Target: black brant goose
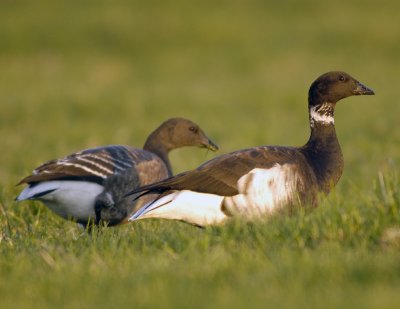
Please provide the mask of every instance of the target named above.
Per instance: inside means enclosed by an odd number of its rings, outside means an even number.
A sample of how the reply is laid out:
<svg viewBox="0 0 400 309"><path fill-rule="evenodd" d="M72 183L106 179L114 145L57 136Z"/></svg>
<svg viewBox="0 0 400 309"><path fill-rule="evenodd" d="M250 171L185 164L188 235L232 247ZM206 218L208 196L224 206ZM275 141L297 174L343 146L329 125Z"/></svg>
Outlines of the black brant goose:
<svg viewBox="0 0 400 309"><path fill-rule="evenodd" d="M308 105L311 134L307 143L301 147L263 146L241 150L219 156L205 163L198 168L132 191L138 197L156 193L158 197L144 206L131 217L129 221L147 218L161 218L181 220L200 226L221 223L231 216L241 216L249 219L295 204L316 206L317 196L320 192L327 194L340 178L343 170L343 159L341 149L336 135L334 123L334 111L336 103L341 99L354 95L374 95L373 91L356 80L345 72L336 71L324 74L314 81L309 90Z"/></svg>
<svg viewBox="0 0 400 309"><path fill-rule="evenodd" d="M31 175L21 180L19 184L29 184L15 200L39 200L46 204L50 209L63 218L75 220L82 225L87 225L89 221L97 224L101 221L106 223L110 226L125 222L135 209L141 208L149 198L135 202L125 197L126 193L142 185L146 185L172 176L171 166L168 155L171 150L186 146L197 146L216 151L218 147L206 135L198 125L189 120L181 118L172 118L161 124L155 131L150 134L145 143L143 149L119 145L114 145L88 149L72 154L62 159L49 161L36 168Z"/></svg>

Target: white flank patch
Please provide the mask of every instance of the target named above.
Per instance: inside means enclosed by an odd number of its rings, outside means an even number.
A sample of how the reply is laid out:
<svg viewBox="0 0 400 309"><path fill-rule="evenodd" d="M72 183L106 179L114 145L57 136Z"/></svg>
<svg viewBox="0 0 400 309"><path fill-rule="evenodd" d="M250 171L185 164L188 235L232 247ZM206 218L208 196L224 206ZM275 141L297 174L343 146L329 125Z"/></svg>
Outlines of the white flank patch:
<svg viewBox="0 0 400 309"><path fill-rule="evenodd" d="M32 199L36 199L41 201L54 212L65 219L73 218L79 220L86 220L89 218L95 218L94 207L95 198L104 190L104 187L96 183L81 181L46 181L33 186L29 186L24 189L17 198L17 201ZM35 197L37 195L48 191L50 190L55 190L47 194L36 198Z"/></svg>
<svg viewBox="0 0 400 309"><path fill-rule="evenodd" d="M148 218L160 218L182 220L196 225L203 226L213 224L220 224L228 217L221 211L221 204L224 197L212 194L200 193L187 190L177 191L161 198L153 203L151 202L145 205L128 220L131 221Z"/></svg>
<svg viewBox="0 0 400 309"><path fill-rule="evenodd" d="M323 111L320 106L318 109L315 106L310 109L310 114L311 122L312 126L314 122L325 124L325 125L334 124L334 117L329 115L321 114L320 111Z"/></svg>
<svg viewBox="0 0 400 309"><path fill-rule="evenodd" d="M239 194L231 197L224 197L224 207L233 215L242 216L247 218L256 217L266 213L270 213L274 210L285 205L294 200L296 192L295 191L297 179L295 171L293 169L293 165L287 164L282 165L276 164L272 168L266 169L258 168L254 169L247 174L241 177L238 182L238 188Z"/></svg>

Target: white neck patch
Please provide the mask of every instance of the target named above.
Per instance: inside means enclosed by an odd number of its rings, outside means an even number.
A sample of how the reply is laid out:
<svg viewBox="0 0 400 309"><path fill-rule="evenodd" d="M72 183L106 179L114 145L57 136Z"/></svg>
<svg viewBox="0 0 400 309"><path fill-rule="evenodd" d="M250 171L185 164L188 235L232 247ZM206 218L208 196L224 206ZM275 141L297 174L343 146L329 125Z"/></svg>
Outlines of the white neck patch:
<svg viewBox="0 0 400 309"><path fill-rule="evenodd" d="M313 127L315 122L325 125L335 124L334 123L334 119L333 115L323 113L327 111L328 107L326 104L326 106L322 105L322 107L320 106L314 106L310 108L310 122L311 126ZM329 109L331 108L330 106Z"/></svg>

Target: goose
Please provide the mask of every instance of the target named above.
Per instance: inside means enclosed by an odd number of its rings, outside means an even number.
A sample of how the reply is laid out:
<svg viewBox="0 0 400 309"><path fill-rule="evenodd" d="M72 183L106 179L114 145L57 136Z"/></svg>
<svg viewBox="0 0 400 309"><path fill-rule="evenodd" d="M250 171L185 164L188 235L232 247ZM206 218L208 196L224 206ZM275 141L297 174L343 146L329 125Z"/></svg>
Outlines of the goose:
<svg viewBox="0 0 400 309"><path fill-rule="evenodd" d="M218 150L218 146L208 138L204 131L195 123L185 118L171 118L162 123L158 128L149 135L142 149L121 145L111 145L83 150L69 155L61 159L52 160L44 163L35 169L32 174L22 179L19 183L28 185L18 196L15 201L32 200L38 200L42 202L55 213L65 219L73 220L85 226L92 222L97 225L101 222L111 226L127 222L126 220L136 207L141 208L142 202L124 198L125 194L134 188L154 182L172 176L171 164L168 155L171 150L186 146L197 146L214 151Z"/></svg>
<svg viewBox="0 0 400 309"><path fill-rule="evenodd" d="M311 134L306 144L302 147L262 146L240 150L218 156L203 164L198 168L155 183L134 189L130 193L135 198L156 194L158 195L131 216L129 221L151 218L159 218L179 220L199 226L220 224L232 217L241 217L251 220L295 204L316 206L319 193L327 194L339 180L343 171L343 155L335 132L334 113L336 103L340 100L353 95L373 95L374 92L343 71L332 71L322 75L313 82L308 92L308 106Z"/></svg>

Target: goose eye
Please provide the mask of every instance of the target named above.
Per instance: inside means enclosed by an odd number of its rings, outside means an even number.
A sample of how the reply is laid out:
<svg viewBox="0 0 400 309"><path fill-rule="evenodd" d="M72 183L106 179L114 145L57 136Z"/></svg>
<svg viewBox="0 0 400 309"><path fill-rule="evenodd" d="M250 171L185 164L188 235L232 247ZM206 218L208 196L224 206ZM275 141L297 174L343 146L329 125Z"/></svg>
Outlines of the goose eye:
<svg viewBox="0 0 400 309"><path fill-rule="evenodd" d="M198 129L197 131L197 128L192 126L193 127L189 127L189 130L194 133L197 133Z"/></svg>
<svg viewBox="0 0 400 309"><path fill-rule="evenodd" d="M342 75L339 76L339 81L343 81L341 82L345 81L345 77Z"/></svg>

